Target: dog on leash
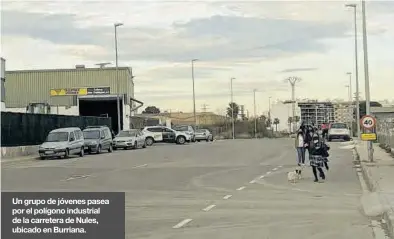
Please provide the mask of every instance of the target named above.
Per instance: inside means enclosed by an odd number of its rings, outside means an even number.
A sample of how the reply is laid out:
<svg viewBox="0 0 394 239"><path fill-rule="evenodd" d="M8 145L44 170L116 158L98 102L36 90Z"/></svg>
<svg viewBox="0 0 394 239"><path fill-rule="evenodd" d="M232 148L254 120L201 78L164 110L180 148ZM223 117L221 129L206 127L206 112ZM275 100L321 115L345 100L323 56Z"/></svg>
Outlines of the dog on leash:
<svg viewBox="0 0 394 239"><path fill-rule="evenodd" d="M301 173L302 171L302 167L300 166L298 166L294 171L288 172L288 176L287 174L288 180L289 182L296 183L298 179L299 180L302 179Z"/></svg>

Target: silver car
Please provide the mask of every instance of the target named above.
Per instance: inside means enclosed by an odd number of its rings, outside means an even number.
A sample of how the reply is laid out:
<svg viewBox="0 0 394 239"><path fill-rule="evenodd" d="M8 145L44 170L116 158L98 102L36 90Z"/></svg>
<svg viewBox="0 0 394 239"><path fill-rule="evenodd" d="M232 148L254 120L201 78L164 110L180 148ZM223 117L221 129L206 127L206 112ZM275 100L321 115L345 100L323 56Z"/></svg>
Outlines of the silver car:
<svg viewBox="0 0 394 239"><path fill-rule="evenodd" d="M135 129L129 129L131 130L126 130L120 131L120 132L115 138L113 141L113 147L115 150L120 148L127 149L134 148L132 149L142 148L146 148L146 144L145 137L141 130Z"/></svg>
<svg viewBox="0 0 394 239"><path fill-rule="evenodd" d="M67 158L71 155L78 155L83 158L84 154L84 139L83 134L80 128L72 127L68 128L61 128L53 130L49 133L44 143L39 146L39 155L41 159L53 157L62 157Z"/></svg>
<svg viewBox="0 0 394 239"><path fill-rule="evenodd" d="M213 141L213 136L211 132L207 129L197 129L195 133L195 137L196 141L201 142L199 141L204 140L208 142L211 141Z"/></svg>
<svg viewBox="0 0 394 239"><path fill-rule="evenodd" d="M108 127L104 126L99 126L95 127L89 127L83 130L83 132L85 143L85 150L89 153L94 153L98 154L102 153L102 150L107 150L110 154L113 150L113 143L111 131Z"/></svg>

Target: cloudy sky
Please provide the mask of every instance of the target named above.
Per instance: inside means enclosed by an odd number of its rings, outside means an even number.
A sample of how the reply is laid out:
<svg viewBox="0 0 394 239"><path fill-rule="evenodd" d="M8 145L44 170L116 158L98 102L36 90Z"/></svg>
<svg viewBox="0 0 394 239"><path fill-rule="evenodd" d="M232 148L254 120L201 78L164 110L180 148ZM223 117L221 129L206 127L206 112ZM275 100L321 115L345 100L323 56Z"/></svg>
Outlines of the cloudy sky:
<svg viewBox="0 0 394 239"><path fill-rule="evenodd" d="M297 98L348 98L347 86L349 79L345 72L354 72L354 44L353 11L344 7L345 2L358 4L360 83L360 93L364 95L364 71L361 30L361 1L197 1L136 1L132 0L70 1L55 0L47 1L19 1L2 1L1 24L2 56L7 59L7 70L55 68L71 68L78 64L85 64L88 68L99 62L114 62L113 24L120 21L125 25L118 28L119 65L132 66L135 76L135 97L149 105L155 105L164 110L192 111L191 59L200 59L195 64L196 107L199 111L203 104L207 104L207 110L216 112L224 111L230 99L230 78L234 76L234 101L245 106L251 113L253 108L253 89L257 88L256 99L258 113L268 109L268 98L279 99L289 99L291 95L290 85L284 81L289 75L302 78L296 89ZM374 100L392 99L394 86L394 1L367 1L367 25L371 95Z"/></svg>

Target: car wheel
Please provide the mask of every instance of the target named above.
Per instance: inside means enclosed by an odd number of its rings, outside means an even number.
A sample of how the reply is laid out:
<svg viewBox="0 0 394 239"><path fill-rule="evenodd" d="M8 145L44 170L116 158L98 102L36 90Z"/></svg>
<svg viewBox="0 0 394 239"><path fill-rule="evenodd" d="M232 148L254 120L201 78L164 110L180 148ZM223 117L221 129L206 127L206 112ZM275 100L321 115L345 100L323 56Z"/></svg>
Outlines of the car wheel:
<svg viewBox="0 0 394 239"><path fill-rule="evenodd" d="M330 138L328 138L328 141L331 142L333 140Z"/></svg>
<svg viewBox="0 0 394 239"><path fill-rule="evenodd" d="M69 158L69 149L66 149L64 157L65 159Z"/></svg>
<svg viewBox="0 0 394 239"><path fill-rule="evenodd" d="M96 154L101 154L102 149L101 145L99 145L96 151Z"/></svg>
<svg viewBox="0 0 394 239"><path fill-rule="evenodd" d="M209 142L210 141L209 136L206 140L206 142Z"/></svg>
<svg viewBox="0 0 394 239"><path fill-rule="evenodd" d="M178 136L177 140L176 141L177 144L185 144L186 140L187 139L183 136Z"/></svg>
<svg viewBox="0 0 394 239"><path fill-rule="evenodd" d="M195 140L198 142L200 142L200 140Z"/></svg>
<svg viewBox="0 0 394 239"><path fill-rule="evenodd" d="M111 153L113 152L113 148L111 144L108 149L108 152Z"/></svg>
<svg viewBox="0 0 394 239"><path fill-rule="evenodd" d="M83 148L82 146L81 151L79 155L80 157L84 157L84 146Z"/></svg>
<svg viewBox="0 0 394 239"><path fill-rule="evenodd" d="M154 139L151 137L147 137L145 141L146 145L148 146L152 146L154 142Z"/></svg>
<svg viewBox="0 0 394 239"><path fill-rule="evenodd" d="M40 160L45 160L46 158L44 156L40 156Z"/></svg>

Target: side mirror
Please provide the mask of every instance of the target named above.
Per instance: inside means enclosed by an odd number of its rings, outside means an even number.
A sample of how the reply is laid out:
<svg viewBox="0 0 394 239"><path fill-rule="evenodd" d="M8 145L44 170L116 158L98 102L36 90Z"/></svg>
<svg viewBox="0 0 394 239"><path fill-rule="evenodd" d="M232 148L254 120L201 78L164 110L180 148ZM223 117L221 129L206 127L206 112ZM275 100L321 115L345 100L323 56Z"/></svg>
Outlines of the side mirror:
<svg viewBox="0 0 394 239"><path fill-rule="evenodd" d="M101 139L105 139L105 135L103 135L102 134Z"/></svg>
<svg viewBox="0 0 394 239"><path fill-rule="evenodd" d="M76 138L71 137L69 141L71 142L76 140L74 139Z"/></svg>

